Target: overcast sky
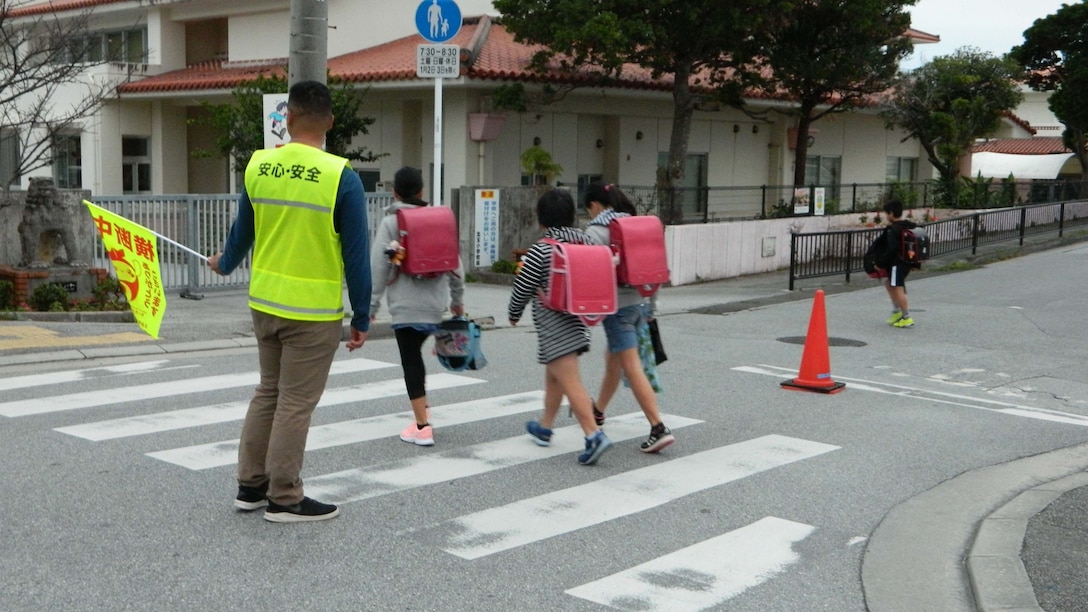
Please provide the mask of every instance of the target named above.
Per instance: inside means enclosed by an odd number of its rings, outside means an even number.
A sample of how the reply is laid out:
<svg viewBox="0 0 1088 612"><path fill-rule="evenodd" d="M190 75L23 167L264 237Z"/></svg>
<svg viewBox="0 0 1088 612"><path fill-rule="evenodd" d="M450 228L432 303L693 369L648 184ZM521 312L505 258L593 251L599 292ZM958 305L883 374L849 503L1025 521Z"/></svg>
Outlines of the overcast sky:
<svg viewBox="0 0 1088 612"><path fill-rule="evenodd" d="M1037 19L1054 13L1064 4L1076 4L1079 0L918 0L914 7L908 7L912 17L912 28L941 37L941 43L916 45L914 53L900 64L903 69L913 69L938 56L949 55L962 46L973 46L996 55L1002 55L1023 41L1023 32Z"/></svg>

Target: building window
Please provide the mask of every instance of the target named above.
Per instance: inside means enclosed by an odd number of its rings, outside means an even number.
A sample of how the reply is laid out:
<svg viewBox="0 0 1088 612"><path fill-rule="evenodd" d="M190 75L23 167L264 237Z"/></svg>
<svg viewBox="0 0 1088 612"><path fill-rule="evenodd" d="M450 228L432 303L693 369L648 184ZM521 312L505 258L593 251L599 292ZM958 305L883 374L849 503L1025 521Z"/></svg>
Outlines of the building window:
<svg viewBox="0 0 1088 612"><path fill-rule="evenodd" d="M886 180L890 182L894 181L911 183L916 182L917 178L918 158L914 157L888 157L886 168Z"/></svg>
<svg viewBox="0 0 1088 612"><path fill-rule="evenodd" d="M148 53L146 27L131 29L92 33L69 41L66 55L60 60L72 63L97 63L105 61L124 63L146 63Z"/></svg>
<svg viewBox="0 0 1088 612"><path fill-rule="evenodd" d="M825 197L829 200L840 201L841 170L842 158L826 156L808 156L806 160L806 183L825 188Z"/></svg>
<svg viewBox="0 0 1088 612"><path fill-rule="evenodd" d="M17 132L13 130L0 130L0 184L7 180L9 186L18 185L21 177L19 173L20 157L20 144Z"/></svg>
<svg viewBox="0 0 1088 612"><path fill-rule="evenodd" d="M380 170L375 170L355 169L356 172L360 178L364 188L365 193L370 194L377 192L377 186L380 181Z"/></svg>
<svg viewBox="0 0 1088 612"><path fill-rule="evenodd" d="M79 135L59 135L54 138L53 149L54 156L53 167L54 180L57 188L68 189L82 188L81 173L81 139Z"/></svg>
<svg viewBox="0 0 1088 612"><path fill-rule="evenodd" d="M151 176L150 139L145 137L122 137L122 186L124 194L151 193Z"/></svg>
<svg viewBox="0 0 1088 612"><path fill-rule="evenodd" d="M587 186L592 183L602 181L602 176L599 174L580 174L577 179L577 192L574 194L576 205L579 209L585 209L584 194Z"/></svg>

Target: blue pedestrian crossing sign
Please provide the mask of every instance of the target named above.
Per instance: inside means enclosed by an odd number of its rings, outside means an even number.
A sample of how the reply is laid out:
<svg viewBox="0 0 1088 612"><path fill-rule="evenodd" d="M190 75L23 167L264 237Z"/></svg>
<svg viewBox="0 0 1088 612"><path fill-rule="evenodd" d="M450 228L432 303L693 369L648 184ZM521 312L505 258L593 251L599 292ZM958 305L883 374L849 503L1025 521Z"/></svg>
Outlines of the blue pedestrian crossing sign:
<svg viewBox="0 0 1088 612"><path fill-rule="evenodd" d="M453 0L423 0L417 9L415 17L417 29L421 36L432 43L443 43L453 38L460 30L462 23L462 17L460 9Z"/></svg>

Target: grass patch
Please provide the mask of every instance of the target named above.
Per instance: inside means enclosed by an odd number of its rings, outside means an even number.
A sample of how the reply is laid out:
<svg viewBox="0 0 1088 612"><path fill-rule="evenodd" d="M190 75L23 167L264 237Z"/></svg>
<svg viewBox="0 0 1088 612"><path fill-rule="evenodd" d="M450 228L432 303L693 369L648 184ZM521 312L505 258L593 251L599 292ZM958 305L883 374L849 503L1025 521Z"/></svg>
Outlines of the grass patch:
<svg viewBox="0 0 1088 612"><path fill-rule="evenodd" d="M973 270L978 269L980 266L970 262L964 261L955 261L944 265L933 267L927 266L923 269L928 272L955 272Z"/></svg>

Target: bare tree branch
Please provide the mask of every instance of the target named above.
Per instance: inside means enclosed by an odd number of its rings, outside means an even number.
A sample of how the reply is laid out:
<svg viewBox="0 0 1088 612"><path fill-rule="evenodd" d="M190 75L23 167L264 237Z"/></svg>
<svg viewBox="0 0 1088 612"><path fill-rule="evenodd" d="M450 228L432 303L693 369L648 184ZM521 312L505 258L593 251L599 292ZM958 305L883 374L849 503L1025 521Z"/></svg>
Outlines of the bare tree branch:
<svg viewBox="0 0 1088 612"><path fill-rule="evenodd" d="M130 78L131 72L128 64L113 64L121 69L105 79L95 79L95 67L107 64L111 59L103 53L91 53L93 44L101 46L101 39L94 37L90 27L91 9L30 14L25 12L25 4L16 0L0 0L0 134L19 143L15 161L5 160L0 177L0 190L6 193L21 176L53 164L53 142L57 136L94 116L105 101L113 97L116 86Z"/></svg>

